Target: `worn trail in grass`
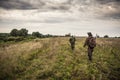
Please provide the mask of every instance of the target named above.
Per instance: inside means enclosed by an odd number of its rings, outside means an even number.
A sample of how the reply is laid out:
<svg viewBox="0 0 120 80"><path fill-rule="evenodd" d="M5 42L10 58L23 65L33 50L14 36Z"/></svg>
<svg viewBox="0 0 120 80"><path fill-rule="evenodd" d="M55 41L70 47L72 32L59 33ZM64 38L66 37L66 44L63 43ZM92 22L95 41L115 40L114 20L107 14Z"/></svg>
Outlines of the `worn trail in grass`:
<svg viewBox="0 0 120 80"><path fill-rule="evenodd" d="M85 38L77 38L75 49L74 51L71 50L69 42L69 38L63 37L59 37L55 38L50 38L40 39L36 39L32 41L13 44L10 45L3 48L2 46L0 49L1 49L0 54L0 66L0 79L3 80L14 80L12 79L19 80L108 80L117 79L119 78L119 74L118 70L120 67L119 63L120 55L120 44L119 44L114 41L120 41L119 39L114 39L116 40L110 39L97 39L97 43L98 43L93 54L93 60L91 63L88 59L87 54L87 48L83 48L83 43L84 45ZM117 59L116 57L117 55ZM8 66L9 64L9 68Z"/></svg>

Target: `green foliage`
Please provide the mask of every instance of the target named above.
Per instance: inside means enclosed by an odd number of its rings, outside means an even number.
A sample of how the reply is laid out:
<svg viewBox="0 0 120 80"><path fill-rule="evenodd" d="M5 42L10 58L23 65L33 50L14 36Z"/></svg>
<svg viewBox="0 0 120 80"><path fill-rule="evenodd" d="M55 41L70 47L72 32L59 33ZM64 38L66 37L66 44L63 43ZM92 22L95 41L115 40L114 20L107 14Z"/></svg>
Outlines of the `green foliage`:
<svg viewBox="0 0 120 80"><path fill-rule="evenodd" d="M105 35L104 38L109 38L109 36L107 35Z"/></svg>
<svg viewBox="0 0 120 80"><path fill-rule="evenodd" d="M19 31L16 29L12 29L10 33L11 36L18 36L19 35Z"/></svg>
<svg viewBox="0 0 120 80"><path fill-rule="evenodd" d="M37 37L39 37L37 38L44 36L40 33L38 32L34 32L33 31L32 36Z"/></svg>
<svg viewBox="0 0 120 80"><path fill-rule="evenodd" d="M11 35L8 33L0 33L0 42L4 42L8 40L6 39Z"/></svg>
<svg viewBox="0 0 120 80"><path fill-rule="evenodd" d="M26 37L28 34L28 30L24 28L20 29L22 30L12 29L10 33L11 36L16 36L14 37L18 36L21 36Z"/></svg>
<svg viewBox="0 0 120 80"><path fill-rule="evenodd" d="M45 35L42 37L53 37L53 35L49 34Z"/></svg>
<svg viewBox="0 0 120 80"><path fill-rule="evenodd" d="M0 33L0 37L9 37L11 35L8 33Z"/></svg>
<svg viewBox="0 0 120 80"><path fill-rule="evenodd" d="M24 28L23 27L20 31L19 29L19 36L21 36L26 37L28 34L28 30Z"/></svg>
<svg viewBox="0 0 120 80"><path fill-rule="evenodd" d="M9 42L17 42L22 41L27 39L27 40L31 39L35 39L30 35L28 35L28 30L24 28L20 29L22 30L12 29L10 33L0 33L0 43Z"/></svg>
<svg viewBox="0 0 120 80"><path fill-rule="evenodd" d="M24 38L22 37L9 37L8 36L7 41L15 41L16 42L24 40Z"/></svg>
<svg viewBox="0 0 120 80"><path fill-rule="evenodd" d="M23 28L19 30L17 29L12 29L10 33L0 33L0 43L12 41L14 42L15 41L16 42L25 40L29 40L28 41L32 39L39 38L45 38L52 37L54 36L49 34L45 35L44 35L38 32L33 32L32 34L28 34L28 30L24 28Z"/></svg>
<svg viewBox="0 0 120 80"><path fill-rule="evenodd" d="M109 38L107 39L101 38L97 39L97 45L94 51L93 56L93 60L91 63L88 59L86 48L82 48L85 38L76 38L76 43L75 50L73 51L71 50L69 42L69 38L58 37L56 38L48 38L40 39L38 37L37 41L33 40L26 42L10 44L9 46L1 47L0 48L0 80L119 80L120 78L120 61L120 46L119 42L120 40L117 38L113 39Z"/></svg>

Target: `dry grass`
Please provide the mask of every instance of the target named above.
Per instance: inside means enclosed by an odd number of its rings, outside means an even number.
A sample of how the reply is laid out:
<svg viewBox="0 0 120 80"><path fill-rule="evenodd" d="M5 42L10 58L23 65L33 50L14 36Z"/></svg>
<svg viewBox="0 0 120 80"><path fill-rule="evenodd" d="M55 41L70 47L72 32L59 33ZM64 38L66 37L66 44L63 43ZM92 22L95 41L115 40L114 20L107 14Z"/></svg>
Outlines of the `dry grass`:
<svg viewBox="0 0 120 80"><path fill-rule="evenodd" d="M85 38L77 38L75 51L73 51L71 50L68 37L58 37L56 38L52 38L36 39L31 41L25 42L20 42L12 44L7 45L9 46L0 47L0 79L3 80L91 80L89 79L96 80L100 79L103 80L116 79L120 78L117 76L119 75L115 69L119 69L120 65L119 64L120 54L119 56L120 50L120 39L112 39L108 38L108 39L101 38L97 39L97 46L93 54L93 62L89 62L88 60L86 48L83 48L83 43L84 45ZM115 58L116 56L117 54L117 58ZM117 66L112 66L115 65Z"/></svg>

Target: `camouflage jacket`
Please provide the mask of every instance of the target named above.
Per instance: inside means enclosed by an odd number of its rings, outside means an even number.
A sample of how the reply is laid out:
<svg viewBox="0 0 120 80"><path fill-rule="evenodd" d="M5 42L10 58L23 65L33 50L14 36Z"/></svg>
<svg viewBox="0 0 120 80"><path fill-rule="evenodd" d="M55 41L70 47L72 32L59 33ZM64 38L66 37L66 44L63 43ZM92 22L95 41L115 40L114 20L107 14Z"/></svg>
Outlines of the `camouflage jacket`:
<svg viewBox="0 0 120 80"><path fill-rule="evenodd" d="M89 37L85 40L84 47L86 46L91 47L93 47L93 49L96 45L96 41L94 37Z"/></svg>
<svg viewBox="0 0 120 80"><path fill-rule="evenodd" d="M75 37L71 37L69 40L70 43L75 43L76 40Z"/></svg>

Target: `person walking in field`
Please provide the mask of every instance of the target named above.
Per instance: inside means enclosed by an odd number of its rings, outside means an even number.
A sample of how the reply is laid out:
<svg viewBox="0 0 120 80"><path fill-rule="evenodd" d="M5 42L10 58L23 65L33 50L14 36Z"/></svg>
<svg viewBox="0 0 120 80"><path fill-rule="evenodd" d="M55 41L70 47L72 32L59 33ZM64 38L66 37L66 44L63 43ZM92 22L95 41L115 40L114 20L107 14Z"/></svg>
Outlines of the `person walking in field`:
<svg viewBox="0 0 120 80"><path fill-rule="evenodd" d="M74 36L72 36L69 40L69 41L71 45L71 49L74 50L75 48L75 42L76 40Z"/></svg>
<svg viewBox="0 0 120 80"><path fill-rule="evenodd" d="M86 38L86 40L84 44L84 48L86 45L88 48L88 57L91 62L92 60L92 55L93 51L96 46L96 39L93 37L91 32L86 33L88 34L88 38Z"/></svg>

